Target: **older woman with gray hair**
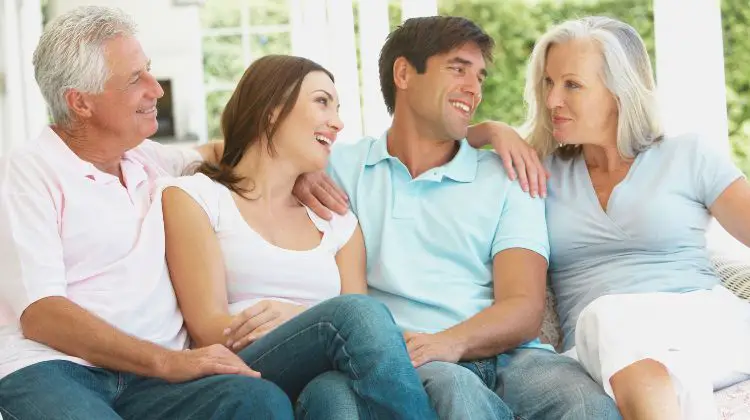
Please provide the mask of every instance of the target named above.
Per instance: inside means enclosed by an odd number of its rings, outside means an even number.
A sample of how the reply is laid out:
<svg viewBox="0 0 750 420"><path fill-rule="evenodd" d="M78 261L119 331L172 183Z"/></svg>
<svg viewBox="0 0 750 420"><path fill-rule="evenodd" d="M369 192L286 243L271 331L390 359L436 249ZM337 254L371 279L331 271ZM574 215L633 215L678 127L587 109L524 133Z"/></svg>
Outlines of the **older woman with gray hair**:
<svg viewBox="0 0 750 420"><path fill-rule="evenodd" d="M539 39L530 58L526 91L529 112L526 127L530 144L543 156L548 175L546 210L551 250L549 273L562 325L566 354L576 358L616 401L625 419L709 419L717 416L712 394L714 387L738 381L750 373L750 305L721 286L708 258L704 234L712 215L736 238L750 247L750 185L728 157L695 136L664 137L655 100L655 84L647 51L638 33L629 25L606 17L589 17L556 25Z"/></svg>

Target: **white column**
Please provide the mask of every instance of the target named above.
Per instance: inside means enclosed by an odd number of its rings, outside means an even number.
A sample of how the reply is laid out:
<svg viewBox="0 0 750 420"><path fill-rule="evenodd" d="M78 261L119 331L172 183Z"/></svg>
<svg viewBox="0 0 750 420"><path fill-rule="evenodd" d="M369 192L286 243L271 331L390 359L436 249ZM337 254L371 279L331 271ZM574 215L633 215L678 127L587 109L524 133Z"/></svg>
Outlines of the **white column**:
<svg viewBox="0 0 750 420"><path fill-rule="evenodd" d="M402 10L402 22L410 18L414 17L433 16L438 14L437 0L401 0Z"/></svg>
<svg viewBox="0 0 750 420"><path fill-rule="evenodd" d="M305 57L324 65L327 59L326 36L327 19L326 0L289 0L290 20L292 28L291 38L292 42L292 51L293 55Z"/></svg>
<svg viewBox="0 0 750 420"><path fill-rule="evenodd" d="M380 87L378 62L380 51L389 32L388 5L386 1L369 1L365 0L359 2L360 57L362 81L362 95L363 131L366 136L378 136L390 126L391 118L386 109Z"/></svg>
<svg viewBox="0 0 750 420"><path fill-rule="evenodd" d="M345 127L340 136L340 141L347 142L353 142L358 140L363 136L361 100L355 36L352 0L328 0L328 26L329 69L334 75L341 104L340 115Z"/></svg>
<svg viewBox="0 0 750 420"><path fill-rule="evenodd" d="M695 132L722 149L729 151L726 100L724 58L721 19L720 0L654 0L654 8L657 80L664 118L665 128L668 134Z"/></svg>
<svg viewBox="0 0 750 420"><path fill-rule="evenodd" d="M20 64L24 99L26 111L24 117L26 134L29 138L34 137L49 123L46 104L34 77L33 54L37 46L42 33L42 17L41 2L37 0L25 0L20 3L19 15L20 29Z"/></svg>
<svg viewBox="0 0 750 420"><path fill-rule="evenodd" d="M2 122L0 144L0 153L6 152L15 145L22 143L37 135L46 123L46 107L34 79L33 67L31 58L41 32L41 7L38 0L20 2L13 0L2 0L2 12L0 16L0 27L2 43L4 83L5 90L1 97L4 103L0 106L2 113Z"/></svg>
<svg viewBox="0 0 750 420"><path fill-rule="evenodd" d="M705 141L726 153L730 152L727 118L724 59L720 0L654 0L654 7L657 79L666 132L672 134L695 132ZM726 232L714 219L707 235L708 247L712 252L742 258L750 257L750 250Z"/></svg>
<svg viewBox="0 0 750 420"><path fill-rule="evenodd" d="M362 115L354 29L354 22L352 0L290 0L292 32L292 48L293 54L314 60L325 67L334 74L338 93L342 104L340 114L345 127L340 136L340 141L355 141L362 137Z"/></svg>

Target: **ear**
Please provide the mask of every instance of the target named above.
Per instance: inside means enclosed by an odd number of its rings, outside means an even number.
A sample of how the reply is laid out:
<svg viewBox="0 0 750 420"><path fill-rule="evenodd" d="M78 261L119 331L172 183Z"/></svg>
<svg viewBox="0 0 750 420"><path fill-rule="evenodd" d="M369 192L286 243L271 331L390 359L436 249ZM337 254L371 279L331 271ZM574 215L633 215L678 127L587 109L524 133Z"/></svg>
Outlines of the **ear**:
<svg viewBox="0 0 750 420"><path fill-rule="evenodd" d="M414 71L414 69L405 57L398 57L394 62L393 67L394 83L397 89L406 89Z"/></svg>
<svg viewBox="0 0 750 420"><path fill-rule="evenodd" d="M66 103L72 115L74 115L81 119L90 119L94 112L93 104L88 95L74 89L69 89L65 92L64 96Z"/></svg>

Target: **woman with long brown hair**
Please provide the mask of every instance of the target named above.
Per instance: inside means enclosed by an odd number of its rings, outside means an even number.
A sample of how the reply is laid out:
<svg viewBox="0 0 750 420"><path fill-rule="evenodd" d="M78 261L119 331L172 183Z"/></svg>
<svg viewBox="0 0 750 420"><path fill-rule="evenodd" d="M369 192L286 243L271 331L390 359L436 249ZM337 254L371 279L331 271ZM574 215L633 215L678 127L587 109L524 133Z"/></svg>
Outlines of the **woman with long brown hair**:
<svg viewBox="0 0 750 420"><path fill-rule="evenodd" d="M285 390L294 403L305 385L324 372L337 370L345 374L362 404L361 413L377 418L434 418L427 396L409 358L403 339L385 306L362 294L366 293L364 241L355 216L350 213L325 221L295 199L291 191L299 174L325 169L332 144L343 126L338 116L338 98L332 74L311 60L290 56L266 56L255 61L246 71L225 108L222 119L225 148L218 164L203 163L194 175L170 181L162 195L167 245L167 260L176 295L194 346L200 347L220 343L237 352L250 367ZM325 410L310 400L296 411L300 416L315 417Z"/></svg>

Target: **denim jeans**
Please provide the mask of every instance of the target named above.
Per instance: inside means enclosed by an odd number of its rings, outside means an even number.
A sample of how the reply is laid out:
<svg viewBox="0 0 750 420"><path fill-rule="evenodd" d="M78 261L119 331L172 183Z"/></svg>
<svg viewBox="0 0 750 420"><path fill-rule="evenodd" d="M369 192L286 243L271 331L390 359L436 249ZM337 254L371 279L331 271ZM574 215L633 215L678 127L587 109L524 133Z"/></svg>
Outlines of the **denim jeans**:
<svg viewBox="0 0 750 420"><path fill-rule="evenodd" d="M474 419L513 420L513 414L507 406L493 391L496 381L496 357L481 360L456 364L444 362L430 362L416 369L440 419ZM361 401L350 388L347 378L339 372L330 372L318 377L305 388L298 402L296 413L298 419L322 419L341 420L374 419L363 410Z"/></svg>
<svg viewBox="0 0 750 420"><path fill-rule="evenodd" d="M474 420L478 419L605 420L621 418L614 402L575 360L546 350L538 349L518 349L500 355L495 358L457 364L442 362L431 362L417 369L439 418L449 420L460 419ZM336 420L343 419L369 418L357 409L358 400L352 391L348 391L346 378L337 373L329 373L313 381L305 390L300 400L301 405L316 400L316 415L324 415ZM298 418L309 418L301 415L298 407Z"/></svg>
<svg viewBox="0 0 750 420"><path fill-rule="evenodd" d="M240 357L263 376L283 389L295 403L304 387L321 374L331 371L340 371L347 380L349 389L359 400L366 415L380 419L432 419L436 417L429 403L428 397L411 362L400 330L395 324L385 305L368 296L358 295L344 295L329 300L309 309L291 320L283 324L261 339L239 352Z"/></svg>
<svg viewBox="0 0 750 420"><path fill-rule="evenodd" d="M511 351L498 356L497 365L497 393L513 411L519 419L538 420L599 420L622 419L614 401L604 392L603 388L592 379L578 362L568 357L542 349L528 349L524 348Z"/></svg>
<svg viewBox="0 0 750 420"><path fill-rule="evenodd" d="M435 415L415 370L412 366L401 333L384 305L367 296L347 295L334 298L309 309L238 353L243 360L262 374L263 379L228 376L215 376L184 384L172 385L161 380L79 366L68 362L45 362L22 369L0 381L0 413L12 419L6 412L20 418L56 418L60 404L83 418L145 418L232 418L252 412L252 418L292 418L290 401L296 401L300 391L311 381L328 370L341 372L352 392L360 401L363 412L374 418L403 419L434 419ZM71 374L47 373L42 368L49 364L70 366ZM86 386L76 385L82 381Z"/></svg>
<svg viewBox="0 0 750 420"><path fill-rule="evenodd" d="M0 414L7 420L64 419L68 420L147 419L245 419L249 418L292 419L292 405L281 389L268 380L231 375L219 375L179 384L173 384L162 380L79 365L72 362L59 360L38 363L19 370L0 380Z"/></svg>

